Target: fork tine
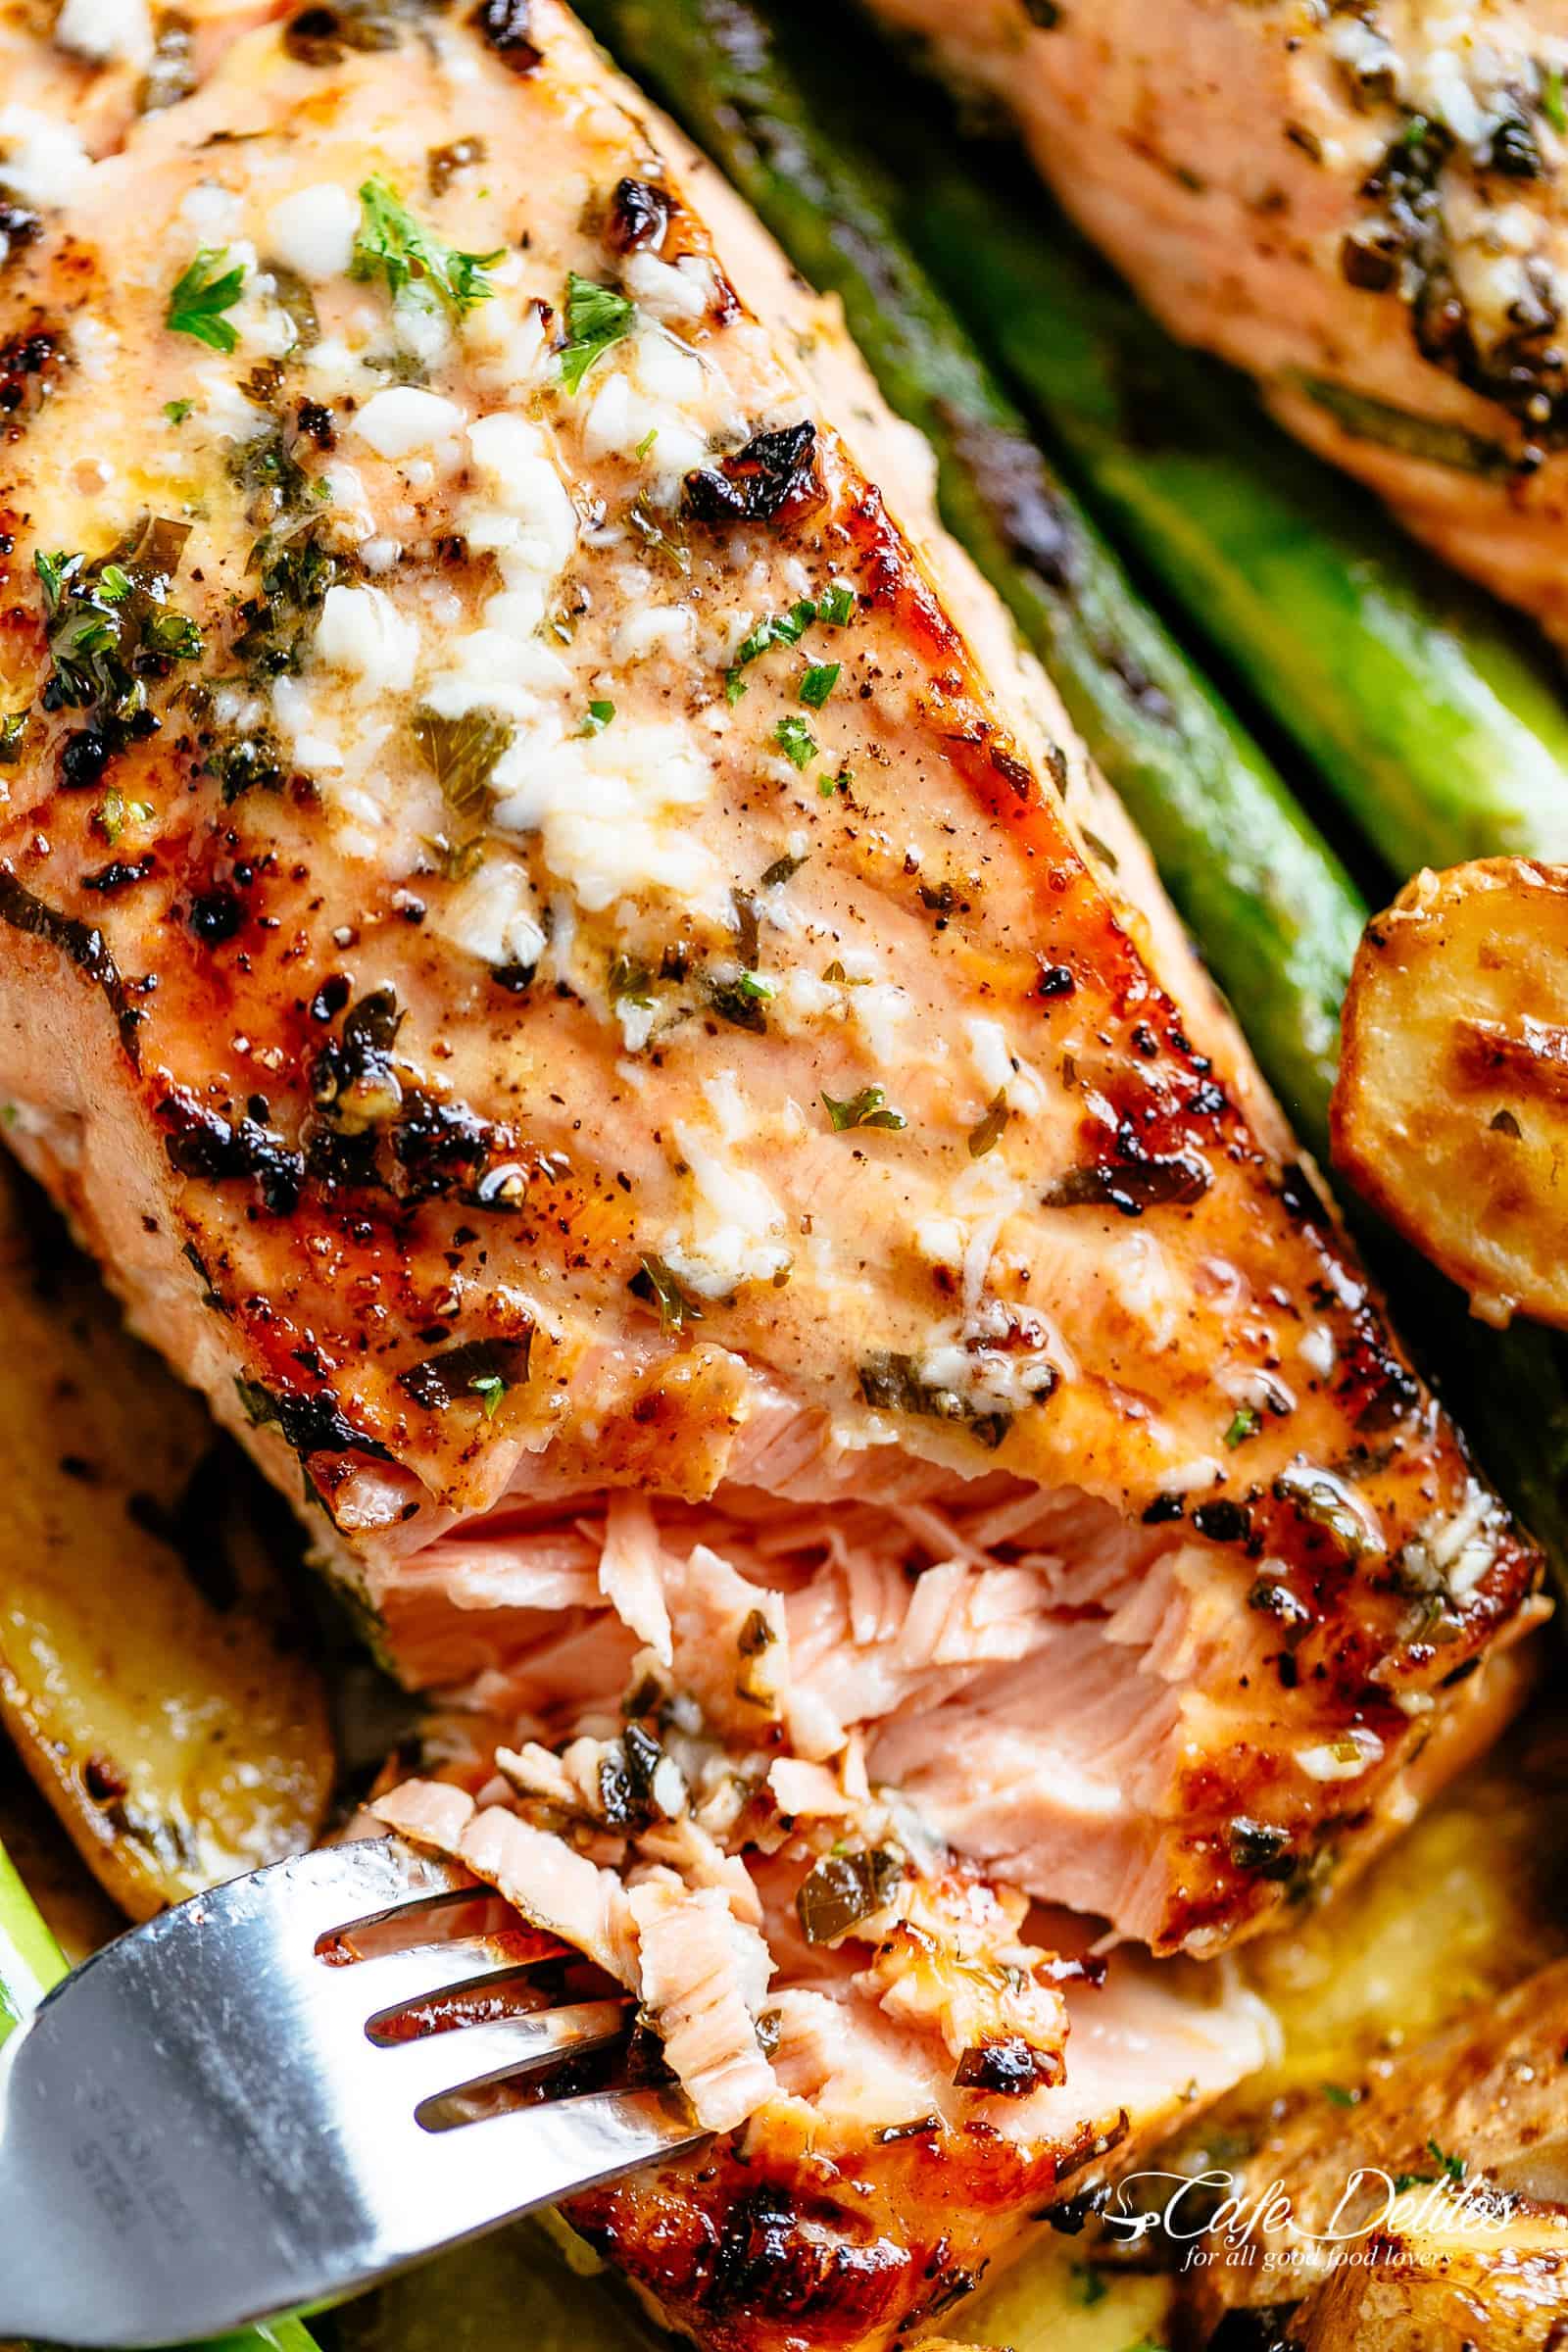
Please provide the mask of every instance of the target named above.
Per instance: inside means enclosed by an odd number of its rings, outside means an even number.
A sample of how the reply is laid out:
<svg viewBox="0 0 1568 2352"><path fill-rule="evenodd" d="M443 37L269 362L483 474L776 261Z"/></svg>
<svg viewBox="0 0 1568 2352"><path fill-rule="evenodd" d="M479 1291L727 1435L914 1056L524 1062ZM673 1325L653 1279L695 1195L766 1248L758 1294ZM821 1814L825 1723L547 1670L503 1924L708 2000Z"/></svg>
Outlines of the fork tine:
<svg viewBox="0 0 1568 2352"><path fill-rule="evenodd" d="M560 1952L545 1951L519 1960L481 1936L464 1936L408 1950L390 1952L322 1971L325 1981L318 1995L342 2009L346 2022L368 2028L399 2009L464 1993L496 1981L521 1981Z"/></svg>
<svg viewBox="0 0 1568 2352"><path fill-rule="evenodd" d="M672 2090L608 2090L517 2108L446 2132L418 2133L419 2149L409 2168L411 2187L416 2192L421 2229L430 2240L456 2241L478 2234L502 2220L683 2151L712 2136L695 2122L680 2093Z"/></svg>
<svg viewBox="0 0 1568 2352"><path fill-rule="evenodd" d="M395 2098L406 2113L434 2099L476 2088L606 2046L623 2035L632 2002L628 1995L478 2023L382 2046L376 2053L376 2086L382 2096Z"/></svg>

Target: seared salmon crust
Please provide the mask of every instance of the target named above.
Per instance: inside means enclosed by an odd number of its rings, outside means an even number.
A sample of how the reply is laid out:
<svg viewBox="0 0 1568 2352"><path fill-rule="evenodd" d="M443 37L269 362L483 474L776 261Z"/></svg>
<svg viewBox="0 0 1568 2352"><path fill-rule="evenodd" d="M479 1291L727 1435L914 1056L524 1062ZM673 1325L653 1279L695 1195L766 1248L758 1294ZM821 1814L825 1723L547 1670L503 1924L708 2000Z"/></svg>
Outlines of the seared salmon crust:
<svg viewBox="0 0 1568 2352"><path fill-rule="evenodd" d="M0 24L19 97L0 110L0 196L18 215L0 272L0 1071L12 1144L66 1204L136 1320L287 1490L397 1670L443 1696L423 1774L380 1798L387 1823L451 1854L633 1991L712 2142L704 2156L580 2200L574 2216L681 2325L723 2346L880 2345L952 2304L1020 2234L1260 2058L1269 2024L1220 1971L1094 1948L1102 1936L1209 1958L1371 1850L1498 1720L1517 1681L1509 1644L1538 1617L1538 1564L1408 1363L1054 697L932 517L927 455L880 407L837 321L552 0L197 19L172 101L134 6L71 0L52 47L16 17Z"/></svg>

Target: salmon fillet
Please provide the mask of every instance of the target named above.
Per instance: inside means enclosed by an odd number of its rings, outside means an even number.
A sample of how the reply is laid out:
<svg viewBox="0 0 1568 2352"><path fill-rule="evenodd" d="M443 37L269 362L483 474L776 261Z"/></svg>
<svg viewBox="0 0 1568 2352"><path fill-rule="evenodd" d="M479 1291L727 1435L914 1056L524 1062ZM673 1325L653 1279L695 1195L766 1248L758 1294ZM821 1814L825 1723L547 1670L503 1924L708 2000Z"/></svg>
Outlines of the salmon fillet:
<svg viewBox="0 0 1568 2352"><path fill-rule="evenodd" d="M869 0L887 23L933 44L947 70L1012 112L1054 191L1170 329L1252 373L1282 423L1369 485L1447 560L1533 614L1559 642L1568 641L1568 589L1560 555L1568 509L1568 362L1560 329L1568 295L1568 24L1541 0L1399 0L1333 9L1305 0L1189 0L1153 8L1139 0L1043 7L1034 0Z"/></svg>
<svg viewBox="0 0 1568 2352"><path fill-rule="evenodd" d="M11 1143L66 1204L133 1316L288 1492L392 1664L444 1700L421 1775L381 1796L383 1821L462 1862L637 1995L712 2143L701 2157L579 2201L573 2216L680 2325L724 2347L886 2346L1263 2055L1269 2027L1216 1956L1373 1848L1506 1711L1540 1568L1410 1367L1053 693L932 519L928 458L882 411L837 321L552 0L487 0L471 17L319 10L216 27L187 97L124 120L11 250L0 283L9 428L0 456L0 1077ZM64 102L39 59L35 114Z"/></svg>

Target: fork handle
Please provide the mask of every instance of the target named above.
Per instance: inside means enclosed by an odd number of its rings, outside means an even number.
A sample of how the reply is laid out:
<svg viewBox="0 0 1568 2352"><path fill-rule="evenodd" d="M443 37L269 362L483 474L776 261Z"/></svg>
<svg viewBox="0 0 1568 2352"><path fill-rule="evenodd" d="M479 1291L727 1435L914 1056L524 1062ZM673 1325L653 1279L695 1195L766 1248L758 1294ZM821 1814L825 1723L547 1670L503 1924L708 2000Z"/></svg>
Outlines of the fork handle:
<svg viewBox="0 0 1568 2352"><path fill-rule="evenodd" d="M176 2231L165 2222L159 2188L170 2183L166 2149L108 2077L65 2090L33 2079L27 2063L35 2026L16 2031L0 2053L0 2339L115 2347L163 2344L168 2341L167 2289L188 2258Z"/></svg>

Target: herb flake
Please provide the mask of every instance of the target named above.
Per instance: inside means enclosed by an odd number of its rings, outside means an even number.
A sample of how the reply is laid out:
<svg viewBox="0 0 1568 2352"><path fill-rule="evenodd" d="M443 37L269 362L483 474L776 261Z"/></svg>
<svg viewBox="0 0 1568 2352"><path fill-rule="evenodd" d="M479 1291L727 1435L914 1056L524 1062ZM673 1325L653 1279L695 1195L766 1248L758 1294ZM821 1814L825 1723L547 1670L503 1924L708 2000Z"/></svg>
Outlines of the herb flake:
<svg viewBox="0 0 1568 2352"><path fill-rule="evenodd" d="M568 273L566 307L567 341L561 353L562 378L568 393L577 394L589 369L603 354L629 334L636 317L634 302L615 290L572 272Z"/></svg>
<svg viewBox="0 0 1568 2352"><path fill-rule="evenodd" d="M901 1130L906 1127L907 1121L903 1113L888 1105L884 1089L880 1085L870 1084L852 1097L840 1100L822 1092L820 1098L829 1114L833 1131L844 1132L862 1127Z"/></svg>
<svg viewBox="0 0 1568 2352"><path fill-rule="evenodd" d="M411 213L394 187L380 175L373 175L360 185L361 224L355 242L350 275L361 282L382 277L393 297L412 284L428 290L458 317L493 295L495 289L485 270L504 257L504 248L480 255L448 246Z"/></svg>
<svg viewBox="0 0 1568 2352"><path fill-rule="evenodd" d="M988 1154L1000 1140L1011 1115L1004 1090L996 1096L981 1120L970 1130L967 1140L968 1154L973 1159L978 1159Z"/></svg>
<svg viewBox="0 0 1568 2352"><path fill-rule="evenodd" d="M411 723L416 745L438 784L449 808L459 814L470 815L482 805L493 771L514 738L511 724L492 710L476 710L451 719L425 706L416 710Z"/></svg>
<svg viewBox="0 0 1568 2352"><path fill-rule="evenodd" d="M780 720L775 728L773 739L798 771L804 771L818 755L819 747L805 722L792 714Z"/></svg>
<svg viewBox="0 0 1568 2352"><path fill-rule="evenodd" d="M676 1274L662 1257L645 1252L640 1259L639 1270L628 1286L632 1294L658 1308L662 1333L680 1334L688 1323L704 1320L704 1306L682 1284Z"/></svg>
<svg viewBox="0 0 1568 2352"><path fill-rule="evenodd" d="M171 331L187 335L221 354L230 355L238 348L239 332L223 315L240 301L246 270L239 264L226 268L227 248L201 248L176 281L170 295L165 321Z"/></svg>

